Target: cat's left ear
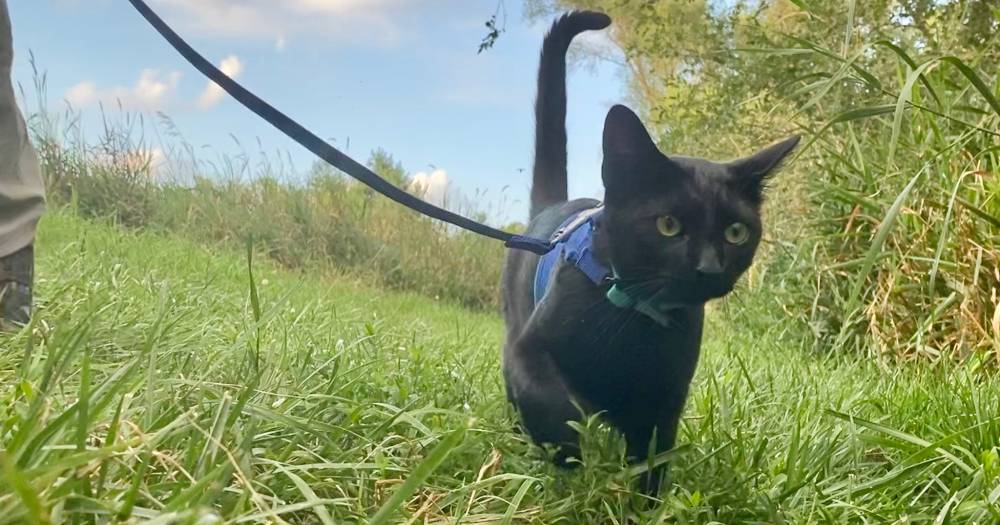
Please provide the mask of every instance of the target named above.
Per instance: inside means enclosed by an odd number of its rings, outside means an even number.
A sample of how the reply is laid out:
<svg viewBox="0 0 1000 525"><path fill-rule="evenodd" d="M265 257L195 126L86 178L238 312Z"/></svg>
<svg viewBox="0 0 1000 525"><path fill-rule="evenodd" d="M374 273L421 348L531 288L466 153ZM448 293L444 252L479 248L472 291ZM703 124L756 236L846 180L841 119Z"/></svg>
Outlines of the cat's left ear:
<svg viewBox="0 0 1000 525"><path fill-rule="evenodd" d="M766 179L776 172L786 158L796 147L800 141L800 136L796 135L771 145L748 157L729 162L727 166L732 176L733 183L750 198L758 202L762 199Z"/></svg>

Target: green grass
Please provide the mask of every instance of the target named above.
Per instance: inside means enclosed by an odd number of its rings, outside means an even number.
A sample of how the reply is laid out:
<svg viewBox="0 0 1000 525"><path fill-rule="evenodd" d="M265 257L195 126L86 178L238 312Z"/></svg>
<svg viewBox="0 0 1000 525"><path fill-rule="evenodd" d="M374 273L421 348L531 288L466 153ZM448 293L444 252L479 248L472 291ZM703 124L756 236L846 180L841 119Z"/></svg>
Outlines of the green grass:
<svg viewBox="0 0 1000 525"><path fill-rule="evenodd" d="M634 470L622 467L622 441L594 421L584 427L584 467L569 473L557 471L512 428L515 420L505 403L499 366L502 323L497 315L472 311L418 296L282 270L269 261L254 262L252 287L245 254L212 252L176 237L130 232L53 210L43 221L38 247L38 311L32 331L0 338L0 523L96 523L154 521L158 523L348 523L375 520L381 523L843 523L992 523L1000 520L1000 391L986 379L945 362L882 369L878 361L804 353L781 324L757 323L752 290L726 305L735 326L724 328L714 311L663 501L646 502L627 487Z"/></svg>

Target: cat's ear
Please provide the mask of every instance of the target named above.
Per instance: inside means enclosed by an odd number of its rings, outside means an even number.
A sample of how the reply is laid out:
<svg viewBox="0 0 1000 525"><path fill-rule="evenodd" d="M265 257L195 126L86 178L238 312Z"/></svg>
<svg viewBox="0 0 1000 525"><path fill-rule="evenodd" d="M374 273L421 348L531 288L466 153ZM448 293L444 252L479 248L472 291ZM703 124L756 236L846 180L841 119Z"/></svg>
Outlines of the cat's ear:
<svg viewBox="0 0 1000 525"><path fill-rule="evenodd" d="M611 108L606 117L603 135L603 154L602 177L605 189L605 203L611 203L626 199L637 191L642 191L647 185L644 177L651 164L651 160L657 157L659 152L642 122L631 110L621 105L616 105Z"/></svg>
<svg viewBox="0 0 1000 525"><path fill-rule="evenodd" d="M658 150L648 132L636 114L623 105L615 105L609 110L605 122L603 134L603 152L605 158L626 160L632 158L640 158Z"/></svg>
<svg viewBox="0 0 1000 525"><path fill-rule="evenodd" d="M729 162L727 166L732 176L732 181L747 197L759 202L762 198L766 179L776 172L783 162L799 143L800 137L796 135L775 143L748 157Z"/></svg>

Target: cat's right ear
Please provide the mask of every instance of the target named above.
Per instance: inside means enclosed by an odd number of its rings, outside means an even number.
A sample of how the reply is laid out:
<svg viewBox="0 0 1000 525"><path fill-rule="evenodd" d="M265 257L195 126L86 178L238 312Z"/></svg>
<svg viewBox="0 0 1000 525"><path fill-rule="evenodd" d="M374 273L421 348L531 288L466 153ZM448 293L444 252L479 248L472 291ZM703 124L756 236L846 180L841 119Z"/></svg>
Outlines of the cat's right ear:
<svg viewBox="0 0 1000 525"><path fill-rule="evenodd" d="M623 105L615 105L609 111L606 117L603 134L603 151L605 159L620 160L630 160L634 158L641 158L657 150L655 145L647 130L636 114Z"/></svg>
<svg viewBox="0 0 1000 525"><path fill-rule="evenodd" d="M625 106L616 105L611 108L606 117L603 135L603 156L602 177L606 193L606 200L616 200L616 197L625 197L629 192L644 186L640 179L649 163L659 152L645 127L637 116Z"/></svg>

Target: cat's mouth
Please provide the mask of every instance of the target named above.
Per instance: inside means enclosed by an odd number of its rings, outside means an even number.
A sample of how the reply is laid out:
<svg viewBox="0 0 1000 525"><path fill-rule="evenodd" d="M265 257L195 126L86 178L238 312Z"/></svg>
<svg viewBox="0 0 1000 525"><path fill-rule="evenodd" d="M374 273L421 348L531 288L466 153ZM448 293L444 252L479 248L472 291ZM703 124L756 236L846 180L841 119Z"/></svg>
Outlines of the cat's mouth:
<svg viewBox="0 0 1000 525"><path fill-rule="evenodd" d="M689 305L702 304L714 299L718 299L727 295L733 290L733 286L727 283L692 283L692 284L663 291L664 296Z"/></svg>
<svg viewBox="0 0 1000 525"><path fill-rule="evenodd" d="M620 285L629 290L630 294L638 298L666 305L674 305L678 307L684 307L700 305L714 299L719 299L731 293L735 284L727 279L697 277L689 279L684 279L668 275L658 274L643 278L621 279L617 281Z"/></svg>
<svg viewBox="0 0 1000 525"><path fill-rule="evenodd" d="M728 279L724 278L716 278L712 279L704 279L700 282L696 282L696 287L702 289L710 299L714 299L723 297L733 291L734 287L734 283Z"/></svg>

